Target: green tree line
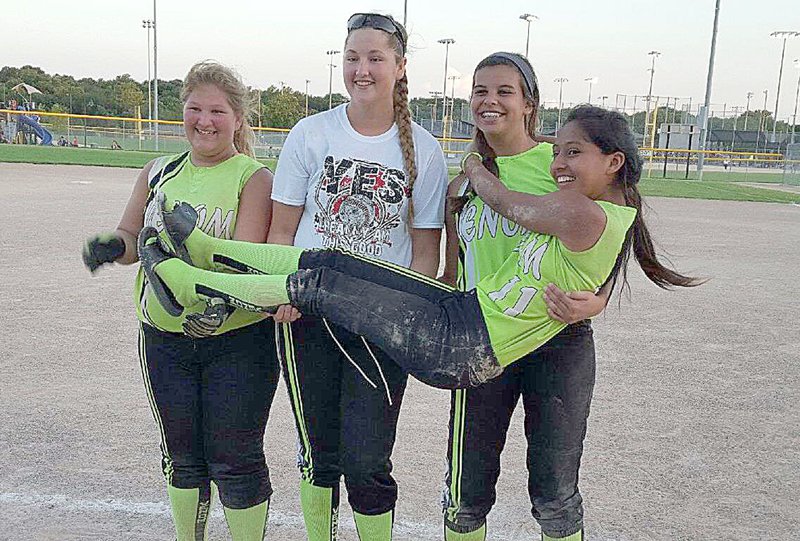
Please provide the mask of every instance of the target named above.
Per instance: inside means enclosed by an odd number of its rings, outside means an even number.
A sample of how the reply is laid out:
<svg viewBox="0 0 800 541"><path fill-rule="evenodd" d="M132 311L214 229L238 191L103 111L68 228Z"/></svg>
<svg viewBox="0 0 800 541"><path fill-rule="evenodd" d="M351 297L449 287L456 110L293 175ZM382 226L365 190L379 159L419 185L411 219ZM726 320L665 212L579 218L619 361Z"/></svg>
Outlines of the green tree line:
<svg viewBox="0 0 800 541"><path fill-rule="evenodd" d="M147 118L148 102L148 81L138 82L127 73L112 79L75 78L68 75L48 74L39 67L25 66L18 68L6 66L0 69L0 102L7 105L12 98L21 101L24 96L12 91L12 87L20 83L32 85L43 93L32 96L38 109L46 111L111 116L134 117L138 107L143 118ZM329 98L327 94L320 96L308 95L291 87L272 85L265 89L252 89L254 115L251 121L254 126L289 128L305 116L329 109ZM733 129L735 124L737 130L773 130L774 120L771 112L756 110L723 117L712 116L708 122L712 129ZM180 99L181 79L159 80L159 118L165 120L182 120L182 105ZM409 107L415 120L442 119L441 99L417 97L410 100ZM669 107L660 107L657 112L656 126L666 122L693 123L697 120L695 115ZM541 107L538 116L538 123L546 131L552 131L558 123L559 109ZM453 106L453 118L469 120L469 102L457 97ZM645 111L627 116L634 130L640 134L645 132ZM330 98L330 103L335 106L347 101L347 97L335 92ZM784 121L778 121L776 131L782 133L792 129ZM562 122L568 113L568 109L562 109Z"/></svg>

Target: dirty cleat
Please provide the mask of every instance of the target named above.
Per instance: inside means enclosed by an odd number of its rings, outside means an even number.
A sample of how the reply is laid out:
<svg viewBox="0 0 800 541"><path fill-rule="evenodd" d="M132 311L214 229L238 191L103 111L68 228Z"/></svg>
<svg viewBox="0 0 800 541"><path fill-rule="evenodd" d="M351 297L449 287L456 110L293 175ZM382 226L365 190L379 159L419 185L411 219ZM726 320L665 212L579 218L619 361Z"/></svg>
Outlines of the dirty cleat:
<svg viewBox="0 0 800 541"><path fill-rule="evenodd" d="M176 299L173 293L155 272L155 267L159 264L175 257L168 253L161 247L157 230L152 227L145 227L140 231L137 242L138 253L141 265L150 286L157 299L168 314L177 317L183 313L184 308Z"/></svg>
<svg viewBox="0 0 800 541"><path fill-rule="evenodd" d="M200 313L194 313L187 315L182 327L185 335L195 338L204 338L212 335L220 328L227 318L232 313L233 308L228 306L223 298L213 297L208 299L206 309Z"/></svg>
<svg viewBox="0 0 800 541"><path fill-rule="evenodd" d="M194 264L190 256L189 251L186 245L186 240L195 228L198 218L197 211L189 204L185 202L180 202L171 210L167 210L166 203L163 193L158 195L158 205L161 221L164 227L162 239L165 237L170 251L186 263L192 265Z"/></svg>

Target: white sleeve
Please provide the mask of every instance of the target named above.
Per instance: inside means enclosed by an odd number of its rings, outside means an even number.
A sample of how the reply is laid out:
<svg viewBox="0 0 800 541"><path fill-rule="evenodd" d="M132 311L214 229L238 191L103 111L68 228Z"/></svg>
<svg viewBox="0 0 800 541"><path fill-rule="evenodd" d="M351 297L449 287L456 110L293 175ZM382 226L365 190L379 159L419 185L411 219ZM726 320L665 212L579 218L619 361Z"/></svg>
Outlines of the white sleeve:
<svg viewBox="0 0 800 541"><path fill-rule="evenodd" d="M302 124L298 124L289 133L280 152L274 176L271 200L292 206L301 206L305 205L310 175L305 157L305 132Z"/></svg>
<svg viewBox="0 0 800 541"><path fill-rule="evenodd" d="M444 224L444 214L445 200L449 176L444 156L438 143L434 139L431 145L418 155L425 158L418 168L418 174L412 192L413 210L414 214L413 223L413 228L430 229L441 229Z"/></svg>

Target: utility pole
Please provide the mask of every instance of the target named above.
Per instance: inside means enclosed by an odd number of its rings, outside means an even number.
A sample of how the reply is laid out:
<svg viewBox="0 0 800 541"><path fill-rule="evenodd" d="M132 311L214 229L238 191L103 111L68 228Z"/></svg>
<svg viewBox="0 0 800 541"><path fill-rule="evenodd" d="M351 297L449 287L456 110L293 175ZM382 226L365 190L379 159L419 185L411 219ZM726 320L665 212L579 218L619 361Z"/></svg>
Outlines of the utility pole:
<svg viewBox="0 0 800 541"><path fill-rule="evenodd" d="M700 153L698 157L698 180L702 180L704 155L707 139L708 109L710 105L713 77L713 73L719 17L720 3L721 0L716 0L714 20L712 34L712 39L707 78L704 104L701 115Z"/></svg>
<svg viewBox="0 0 800 541"><path fill-rule="evenodd" d="M303 116L307 117L308 116L309 106L309 96L308 89L310 81L310 80L306 79L305 82L305 115Z"/></svg>

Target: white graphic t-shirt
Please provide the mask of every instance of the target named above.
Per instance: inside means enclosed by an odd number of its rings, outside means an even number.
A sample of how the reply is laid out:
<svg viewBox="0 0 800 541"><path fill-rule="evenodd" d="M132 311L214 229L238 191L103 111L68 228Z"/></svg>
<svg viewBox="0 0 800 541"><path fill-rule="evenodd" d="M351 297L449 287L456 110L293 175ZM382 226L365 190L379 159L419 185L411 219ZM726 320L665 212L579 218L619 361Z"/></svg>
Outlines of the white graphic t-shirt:
<svg viewBox="0 0 800 541"><path fill-rule="evenodd" d="M408 227L438 229L443 226L444 202L448 179L447 167L439 144L429 133L414 122L412 128L418 173L413 189L414 221L411 227L408 223L408 186L396 124L379 136L364 136L355 131L348 120L345 104L331 110L303 119L289 133L278 160L272 193L272 200L291 206L305 206L293 244L303 248L338 248L406 266L410 266L412 251Z"/></svg>

